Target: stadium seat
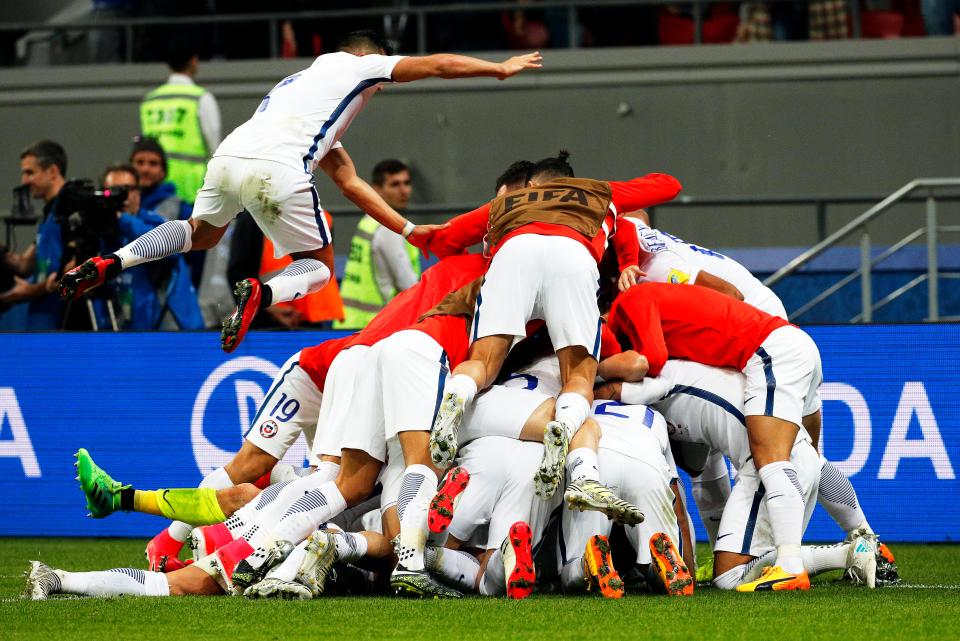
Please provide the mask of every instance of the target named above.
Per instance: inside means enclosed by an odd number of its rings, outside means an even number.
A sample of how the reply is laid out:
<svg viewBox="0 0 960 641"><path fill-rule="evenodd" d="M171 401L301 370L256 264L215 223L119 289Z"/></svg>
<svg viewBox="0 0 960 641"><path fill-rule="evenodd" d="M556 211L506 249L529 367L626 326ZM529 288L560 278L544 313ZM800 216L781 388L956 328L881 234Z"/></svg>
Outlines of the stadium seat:
<svg viewBox="0 0 960 641"><path fill-rule="evenodd" d="M892 11L863 11L861 14L861 33L863 38L871 38L892 39L901 37L905 21L904 15L900 13Z"/></svg>
<svg viewBox="0 0 960 641"><path fill-rule="evenodd" d="M709 16L704 20L702 34L704 43L711 44L720 44L733 42L739 22L738 14L729 10L727 6L722 4L710 9ZM661 10L658 17L658 28L660 45L688 45L694 43L695 35L695 28L693 18L673 14L666 10Z"/></svg>

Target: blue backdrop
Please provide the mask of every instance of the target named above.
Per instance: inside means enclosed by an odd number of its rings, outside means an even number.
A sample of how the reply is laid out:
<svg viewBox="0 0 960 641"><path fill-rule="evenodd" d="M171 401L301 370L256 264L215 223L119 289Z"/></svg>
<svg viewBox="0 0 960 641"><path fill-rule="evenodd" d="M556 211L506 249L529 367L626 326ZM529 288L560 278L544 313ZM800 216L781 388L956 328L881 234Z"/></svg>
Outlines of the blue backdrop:
<svg viewBox="0 0 960 641"><path fill-rule="evenodd" d="M0 535L151 536L163 525L157 517L121 514L101 521L85 518L84 500L73 478L72 452L85 446L115 478L142 488L193 486L209 471L229 460L279 366L296 350L338 334L315 332L254 332L232 356L221 353L216 335L208 333L104 334L0 334L0 496L4 497ZM824 365L824 453L852 478L871 524L889 541L955 541L960 539L960 482L955 478L960 459L960 325L899 325L895 326L826 326L806 328L820 346ZM806 537L810 540L834 540L842 534L819 507ZM289 455L296 458L303 453L302 447Z"/></svg>

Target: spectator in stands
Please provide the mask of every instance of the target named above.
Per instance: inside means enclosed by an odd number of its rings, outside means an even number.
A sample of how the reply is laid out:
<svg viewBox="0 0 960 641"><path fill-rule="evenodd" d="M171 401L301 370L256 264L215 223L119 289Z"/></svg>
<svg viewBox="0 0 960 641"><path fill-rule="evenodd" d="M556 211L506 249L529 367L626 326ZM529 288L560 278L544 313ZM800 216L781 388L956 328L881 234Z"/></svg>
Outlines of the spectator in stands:
<svg viewBox="0 0 960 641"><path fill-rule="evenodd" d="M230 246L230 261L227 273L228 282L233 282L252 277L266 279L292 262L290 257L275 258L273 245L265 236L248 212L242 212L235 221ZM295 300L270 306L254 319L253 326L262 328L277 327L291 329L307 325L317 328L329 329L333 320L341 321L345 315L336 279L332 279L321 290ZM329 211L324 211L328 224L333 229L333 221Z"/></svg>
<svg viewBox="0 0 960 641"><path fill-rule="evenodd" d="M199 67L199 59L195 49L174 41L170 48L167 63L172 73L165 83L147 94L140 105L141 135L155 138L166 152L168 163L168 179L176 185L177 193L184 202L193 203L202 184L207 162L221 141L221 118L219 108L213 94L193 82Z"/></svg>
<svg viewBox="0 0 960 641"><path fill-rule="evenodd" d="M416 283L420 274L419 250L408 243L401 237L385 228L366 214L360 221L351 242L350 254L342 278L341 291L344 307L344 321L333 323L336 329L362 329L393 296ZM371 184L389 205L404 215L411 195L411 176L408 166L399 160L388 159L380 162L374 167Z"/></svg>
<svg viewBox="0 0 960 641"><path fill-rule="evenodd" d="M129 269L122 274L117 287L124 327L136 330L154 330L162 327L194 330L204 328L195 290L190 280L189 271L181 255L164 260ZM121 211L117 212L117 247L127 244L164 222L164 218L142 206L138 172L133 166L120 164L107 167L101 181L104 189L123 187L129 191Z"/></svg>
<svg viewBox="0 0 960 641"><path fill-rule="evenodd" d="M934 36L948 36L955 34L955 15L960 14L960 0L921 0L921 8L927 35Z"/></svg>
<svg viewBox="0 0 960 641"><path fill-rule="evenodd" d="M37 232L36 240L22 253L9 253L4 256L5 263L17 274L13 287L0 295L0 303L6 304L29 303L29 315L25 326L30 329L54 329L59 328L63 310L63 306L56 292L59 275L62 269L63 243L60 226L56 219L56 208L57 198L64 184L67 165L67 156L61 144L48 140L42 140L27 147L20 155L21 184L28 185L32 196L43 201L43 214Z"/></svg>
<svg viewBox="0 0 960 641"><path fill-rule="evenodd" d="M193 208L176 194L176 186L167 179L167 157L163 148L155 138L138 136L134 139L134 143L129 162L138 172L141 197L141 204L144 209L151 210L166 220L188 219Z"/></svg>

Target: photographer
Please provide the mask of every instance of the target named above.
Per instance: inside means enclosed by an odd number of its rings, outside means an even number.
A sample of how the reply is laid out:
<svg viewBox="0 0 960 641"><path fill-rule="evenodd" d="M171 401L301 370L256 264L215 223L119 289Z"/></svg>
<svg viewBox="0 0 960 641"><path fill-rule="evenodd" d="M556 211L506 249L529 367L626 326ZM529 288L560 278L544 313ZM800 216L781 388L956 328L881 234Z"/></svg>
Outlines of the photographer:
<svg viewBox="0 0 960 641"><path fill-rule="evenodd" d="M176 193L176 186L168 178L167 154L156 138L136 136L130 156L130 164L138 171L142 208L153 211L166 220L188 219L192 210L192 204L182 201Z"/></svg>
<svg viewBox="0 0 960 641"><path fill-rule="evenodd" d="M158 329L162 323L166 326L176 326L182 329L203 329L203 323L195 291L190 281L189 271L181 256L177 256L175 260L158 262L155 268L144 264L145 269L135 268L124 273L120 280L118 294L127 328L137 330L149 330ZM115 165L108 168L103 176L102 185L105 193L126 192L126 197L121 210L117 212L117 237L106 242L114 246L104 248L109 251L130 242L162 223L164 219L153 211L141 207L141 192L139 186L139 177L135 168L129 165Z"/></svg>
<svg viewBox="0 0 960 641"><path fill-rule="evenodd" d="M63 309L63 305L56 293L56 284L62 268L63 241L56 213L58 197L64 185L67 162L66 154L62 146L53 141L43 140L28 146L20 155L21 185L28 187L31 196L43 200L43 216L37 230L36 241L21 253L9 252L4 254L0 274L13 275L12 283L8 280L4 291L0 292L0 307L29 301L29 315L26 326L30 329L55 329L59 327Z"/></svg>

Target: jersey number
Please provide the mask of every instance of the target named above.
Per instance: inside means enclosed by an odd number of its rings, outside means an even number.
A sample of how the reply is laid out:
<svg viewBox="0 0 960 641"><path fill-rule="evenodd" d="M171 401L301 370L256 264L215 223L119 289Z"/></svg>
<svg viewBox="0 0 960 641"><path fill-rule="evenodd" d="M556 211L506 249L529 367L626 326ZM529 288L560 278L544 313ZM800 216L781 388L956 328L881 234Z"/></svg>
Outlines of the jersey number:
<svg viewBox="0 0 960 641"><path fill-rule="evenodd" d="M518 379L523 379L527 382L523 389L530 390L535 390L538 386L539 382L537 377L529 374L513 374L506 380L508 381Z"/></svg>
<svg viewBox="0 0 960 641"><path fill-rule="evenodd" d="M607 410L610 407L622 407L627 404L617 401L608 401L598 405L594 411L594 415L603 415L612 416L629 420L631 417L628 415ZM652 428L655 414L652 408L647 406L642 423L646 428Z"/></svg>
<svg viewBox="0 0 960 641"><path fill-rule="evenodd" d="M262 112L266 110L269 104L272 93L278 89L287 85L295 81L302 74L298 73L285 78L281 81L264 97L257 110L258 112Z"/></svg>
<svg viewBox="0 0 960 641"><path fill-rule="evenodd" d="M282 422L287 422L294 417L300 408L300 404L298 400L292 398L288 398L286 394L282 393L281 397L270 412L270 417L275 417Z"/></svg>

